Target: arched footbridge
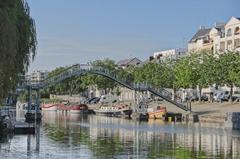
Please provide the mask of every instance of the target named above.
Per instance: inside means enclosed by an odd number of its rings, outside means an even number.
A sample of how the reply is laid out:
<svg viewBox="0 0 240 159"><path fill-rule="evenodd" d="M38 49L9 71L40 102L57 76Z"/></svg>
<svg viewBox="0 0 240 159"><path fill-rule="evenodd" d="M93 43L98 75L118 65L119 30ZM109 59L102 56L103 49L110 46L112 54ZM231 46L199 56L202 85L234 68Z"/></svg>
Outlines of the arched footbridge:
<svg viewBox="0 0 240 159"><path fill-rule="evenodd" d="M74 77L81 76L87 74L91 74L100 75L107 78L112 80L125 87L132 90L139 91L148 91L153 94L171 103L177 107L183 110L188 111L192 111L185 104L178 101L172 99L172 93L163 88L159 89L156 89L152 86L148 84L142 84L130 82L124 79L122 79L117 75L106 69L98 66L84 65L77 64L70 67L66 69L58 74L54 76L49 77L40 83L32 83L28 81L25 81L22 86L22 87L34 90L38 90L55 85L56 84L69 78Z"/></svg>

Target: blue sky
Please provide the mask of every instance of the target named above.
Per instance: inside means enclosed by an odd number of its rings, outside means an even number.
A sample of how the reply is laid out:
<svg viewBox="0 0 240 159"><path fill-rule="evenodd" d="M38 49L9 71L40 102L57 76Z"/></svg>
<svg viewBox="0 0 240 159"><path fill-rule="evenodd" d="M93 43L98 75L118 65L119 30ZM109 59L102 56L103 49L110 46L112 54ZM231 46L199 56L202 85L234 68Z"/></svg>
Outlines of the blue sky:
<svg viewBox="0 0 240 159"><path fill-rule="evenodd" d="M137 57L143 60L148 58L155 51L178 47L186 47L188 41L198 29L200 25L204 25L210 27L216 22L227 22L231 16L240 17L239 7L240 5L240 0L160 0L28 0L31 11L31 15L35 20L37 29L38 41L38 46L37 55L35 61L31 64L30 71L37 69L44 70L50 70L59 66L70 65L76 63L85 63L91 60L110 58L117 60L133 57Z"/></svg>

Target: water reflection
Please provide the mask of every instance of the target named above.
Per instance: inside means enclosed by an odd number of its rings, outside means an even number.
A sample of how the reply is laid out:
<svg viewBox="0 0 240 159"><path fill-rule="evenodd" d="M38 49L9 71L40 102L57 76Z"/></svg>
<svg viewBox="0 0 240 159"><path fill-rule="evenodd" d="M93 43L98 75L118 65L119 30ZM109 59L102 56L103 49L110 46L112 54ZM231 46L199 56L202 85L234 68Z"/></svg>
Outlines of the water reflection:
<svg viewBox="0 0 240 159"><path fill-rule="evenodd" d="M239 136L239 132L234 132L214 127L215 125L210 126L206 125L202 126L198 124L192 125L185 125L181 124L177 125L167 124L160 120L154 120L144 123L135 122L130 120L100 116L90 116L86 118L79 116L70 114L61 116L63 115L56 114L58 117L47 119L48 123L55 123L51 121L58 119L58 125L61 129L60 132L53 128L55 132L54 134L55 139L62 142L69 139L67 136L71 136L73 139L72 145L84 144L88 146L96 157L110 158L113 157L130 157L139 158L170 157L184 158L189 157L191 158L196 157L200 158L205 157L234 158L239 158L240 139ZM50 133L50 135L54 135Z"/></svg>
<svg viewBox="0 0 240 159"><path fill-rule="evenodd" d="M237 131L226 130L215 124L195 124L191 125L181 124L169 124L159 120L151 120L148 122L133 122L135 121L125 119L100 116L84 116L77 114L70 114L59 112L44 112L44 116L41 128L39 126L39 138L36 136L30 136L31 142L28 155L24 150L24 142L20 143L24 138L26 142L28 136L14 136L11 142L10 151L4 155L8 157L13 157L19 154L32 157L47 158L125 158L185 158L240 158L240 133ZM0 155L3 154L1 146L0 148ZM28 150L27 146L25 150Z"/></svg>

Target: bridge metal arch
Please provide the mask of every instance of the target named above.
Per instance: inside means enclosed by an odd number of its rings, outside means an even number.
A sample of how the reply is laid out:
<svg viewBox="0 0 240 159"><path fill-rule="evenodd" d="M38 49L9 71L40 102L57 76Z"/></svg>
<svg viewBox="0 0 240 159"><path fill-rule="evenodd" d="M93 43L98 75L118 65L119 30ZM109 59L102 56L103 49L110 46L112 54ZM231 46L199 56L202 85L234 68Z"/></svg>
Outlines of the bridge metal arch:
<svg viewBox="0 0 240 159"><path fill-rule="evenodd" d="M148 91L153 94L162 98L178 107L183 110L187 111L191 111L191 108L188 108L185 104L172 100L171 93L166 90L162 88L160 89L156 89L150 85L146 84L139 84L129 83L125 80L120 79L117 75L104 68L95 66L87 65L73 65L57 75L48 78L43 81L43 82L36 84L29 82L26 83L27 88L31 87L31 89L39 90L56 84L69 78L73 77L82 76L87 74L91 74L100 75L112 80L123 86L132 90L139 91Z"/></svg>
<svg viewBox="0 0 240 159"><path fill-rule="evenodd" d="M90 74L99 75L107 78L114 81L123 86L129 89L134 90L135 88L133 87L135 86L130 83L127 84L127 81L125 81L119 80L117 76L115 75L111 75L100 71L94 70L80 70L73 72L70 74L65 74L55 77L53 78L55 79L49 79L45 80L41 83L37 84L33 84L29 83L25 86L32 87L32 89L41 89L49 87L61 82L67 79L74 77L85 76L83 75Z"/></svg>

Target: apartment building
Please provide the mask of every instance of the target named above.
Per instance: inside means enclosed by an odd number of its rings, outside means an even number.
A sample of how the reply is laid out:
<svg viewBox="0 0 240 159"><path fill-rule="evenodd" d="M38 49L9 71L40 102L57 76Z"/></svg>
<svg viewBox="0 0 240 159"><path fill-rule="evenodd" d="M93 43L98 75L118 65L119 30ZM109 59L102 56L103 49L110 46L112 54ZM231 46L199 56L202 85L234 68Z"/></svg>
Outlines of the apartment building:
<svg viewBox="0 0 240 159"><path fill-rule="evenodd" d="M194 52L202 50L211 50L216 53L216 52L235 51L240 51L240 18L235 17L231 17L229 21L226 23L215 23L214 27L210 28L200 27L196 34L192 37L188 44L188 52Z"/></svg>
<svg viewBox="0 0 240 159"><path fill-rule="evenodd" d="M161 62L171 61L176 60L186 55L187 50L182 48L173 48L175 49L163 50L165 51L154 52L153 57L155 58L153 59L157 59Z"/></svg>
<svg viewBox="0 0 240 159"><path fill-rule="evenodd" d="M38 83L42 81L48 77L48 71L41 71L37 70L35 71L34 71L30 74L26 76L26 78L29 82L30 81L34 83Z"/></svg>
<svg viewBox="0 0 240 159"><path fill-rule="evenodd" d="M200 26L199 30L198 30L188 43L188 52L194 52L199 51L205 49L212 49L213 43L212 44L212 39L210 38L210 34L211 28L205 28L204 26Z"/></svg>
<svg viewBox="0 0 240 159"><path fill-rule="evenodd" d="M214 52L234 51L240 51L240 18L232 17L226 24L222 30L220 31L218 31L218 35L214 37Z"/></svg>

